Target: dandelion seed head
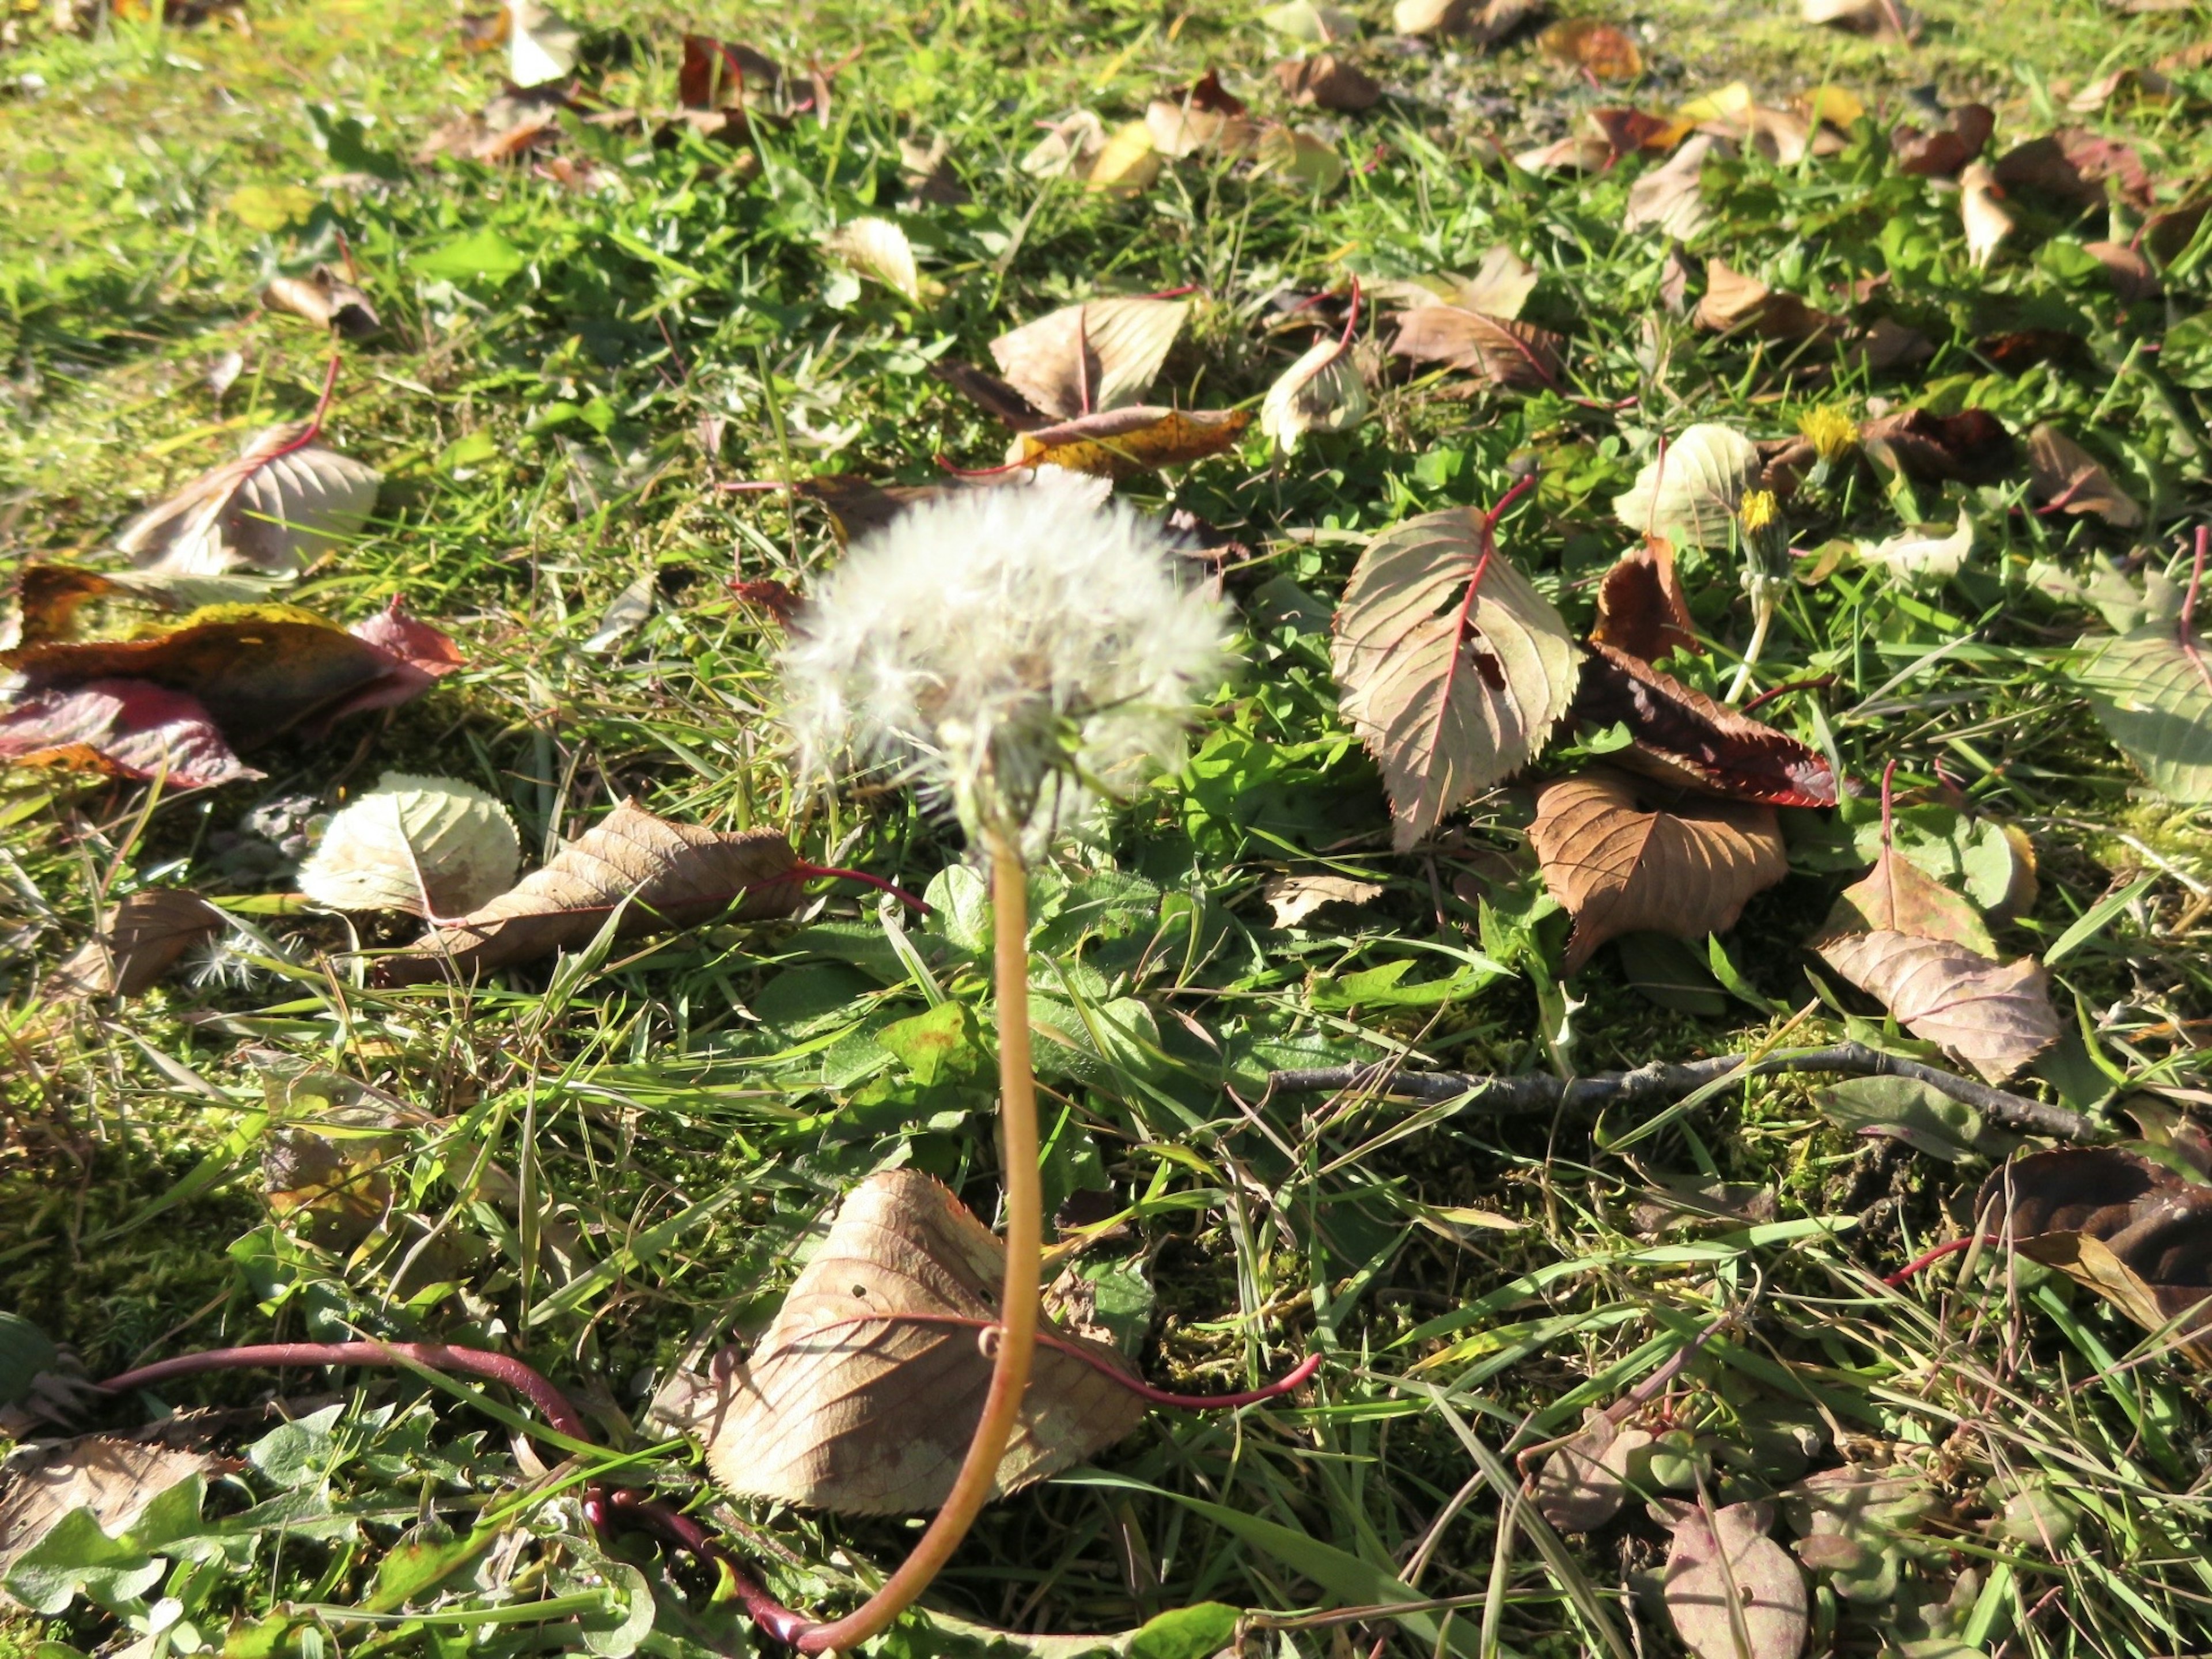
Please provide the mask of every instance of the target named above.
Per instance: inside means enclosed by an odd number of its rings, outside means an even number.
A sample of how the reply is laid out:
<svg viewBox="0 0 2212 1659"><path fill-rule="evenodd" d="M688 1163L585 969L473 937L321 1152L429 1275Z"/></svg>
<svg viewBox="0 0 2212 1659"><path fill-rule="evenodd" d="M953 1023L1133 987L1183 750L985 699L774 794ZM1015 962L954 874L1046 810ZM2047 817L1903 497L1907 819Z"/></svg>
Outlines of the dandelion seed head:
<svg viewBox="0 0 2212 1659"><path fill-rule="evenodd" d="M963 491L912 508L852 548L799 617L781 661L787 720L804 778L822 779L844 761L892 768L956 811L972 842L1017 844L1034 854L1103 794L1123 794L1179 758L1193 702L1224 668L1227 631L1223 607L1179 579L1173 544L1159 525L1120 503L1096 504L1081 483L1042 476L1030 483Z"/></svg>

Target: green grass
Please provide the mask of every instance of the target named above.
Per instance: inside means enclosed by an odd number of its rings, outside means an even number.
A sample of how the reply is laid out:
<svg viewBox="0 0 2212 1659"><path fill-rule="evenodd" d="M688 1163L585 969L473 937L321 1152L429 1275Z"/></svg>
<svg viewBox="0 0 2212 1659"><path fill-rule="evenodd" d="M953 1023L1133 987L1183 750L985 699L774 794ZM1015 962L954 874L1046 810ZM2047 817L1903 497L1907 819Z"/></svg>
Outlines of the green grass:
<svg viewBox="0 0 2212 1659"><path fill-rule="evenodd" d="M623 799L715 827L790 828L802 850L944 898L957 889L958 836L900 796L795 802L775 722L776 635L724 580L774 577L802 587L837 551L824 520L726 483L839 470L918 483L997 460L1004 434L938 385L926 367L1057 303L1197 283L1203 295L1162 391L1194 407L1255 400L1307 342L1259 326L1276 290L1470 268L1503 241L1537 267L1531 316L1571 337L1569 391L1444 398L1445 381L1392 381L1373 419L1285 465L1243 452L1124 488L1234 529L1265 561L1245 598L1247 665L1198 732L1194 763L1038 880L1037 994L1074 1012L1086 1048L1046 1048L1054 1200L1098 1190L1130 1212L1095 1252L1136 1266L1156 1292L1148 1376L1196 1389L1243 1387L1315 1347L1330 1357L1302 1400L1230 1419L1158 1414L1095 1467L987 1511L935 1604L1021 1631L1123 1631L1160 1610L1212 1600L1318 1615L1257 1640L1312 1659L1351 1644L1407 1654L1605 1651L1585 1610L1670 1651L1664 1614L1635 1595L1665 1535L1633 1503L1623 1522L1548 1554L1500 1521L1496 1458L1609 1404L1717 1313L1746 1310L1661 1400L1682 1464L1725 1499L1853 1460L1923 1466L1936 1501L1897 1544L1899 1585L1856 1603L1823 1583L1814 1652L1944 1640L2011 1656L2201 1652L2212 1641L2203 1382L2102 1304L2027 1263L1949 1261L1898 1291L1871 1279L1956 1234L1982 1170L1854 1141L1826 1127L1806 1084L1762 1084L1693 1109L1629 1146L1626 1121L1489 1123L1374 1099L1262 1099L1269 1066L1409 1054L1417 1065L1595 1070L1844 1033L1846 1017L1814 995L1806 939L1873 809L1796 816L1792 875L1753 902L1723 947L1754 1000L1669 1012L1630 985L1610 951L1571 987L1557 969L1566 921L1499 854L1520 856L1526 792L1491 797L1408 856L1391 854L1378 778L1338 714L1315 622L1370 534L1409 515L1498 495L1533 453L1544 480L1505 550L1586 626L1598 577L1626 543L1607 510L1661 433L1721 420L1777 436L1813 406L1984 408L2088 443L2154 516L2139 550L2162 562L2205 505L2203 402L2132 349L2207 295L2194 258L2129 308L2050 249L2134 228L2028 213L2016 246L1984 276L1969 266L1955 197L1899 176L1869 137L1801 169L1750 160L1716 173L1719 221L1698 249L1828 305L1886 273L1885 303L1937 343L1910 376L1816 375L1668 315L1658 300L1664 246L1619 228L1633 164L1592 179L1537 180L1483 166L1608 100L1522 45L1401 59L1375 45L1362 58L1395 90L1337 148L1359 165L1322 198L1186 162L1136 200L1039 184L1014 165L1035 125L1085 104L1114 120L1210 64L1268 112L1279 102L1250 8L1126 4L592 7L578 19L634 43L611 100L665 107L687 28L841 70L827 124L762 130L750 149L572 124L558 148L599 170L578 191L526 166L412 164L428 135L496 88L445 7L332 0L254 10L250 33L115 21L83 37L21 19L0 64L0 558L89 556L135 508L304 412L324 374L324 339L254 300L270 272L337 257L342 229L386 331L345 350L330 440L387 475L374 529L298 596L348 621L398 593L460 639L470 659L410 707L343 726L327 744L280 741L262 782L147 803L46 773L0 781L0 1302L72 1346L89 1374L230 1341L414 1335L519 1352L586 1401L609 1444L655 1439L650 1384L732 1335L756 1334L837 1194L888 1159L943 1175L987 1212L997 1192L984 1057L927 1081L874 1035L945 996L988 1014L988 974L955 921L905 921L921 975L848 889L813 900L798 925L711 927L513 973L475 992L376 990L338 954L353 941L333 919L264 905L246 914L274 946L128 1002L64 1006L46 993L106 897L185 881L234 901L289 884L239 850L240 817L267 799L306 797L315 811L390 769L444 773L512 809L533 860ZM2159 803L2106 740L2063 674L2091 617L2025 580L2028 561L2137 552L2136 538L2017 510L2018 485L1959 493L1981 532L1969 570L1947 587L1908 593L1863 569L1791 592L1764 683L1834 673L1820 717L1861 783L1899 763L1899 787L1948 781L2033 836L2040 896L2000 937L2014 954L2045 949L2107 891L2155 878L2054 974L2080 1033L2025 1085L2087 1110L2142 1081L2202 1087L2212 856L2202 814ZM518 1528L420 1606L487 1607L571 1588L595 1570L570 1498L517 1503L528 1479L489 1419L413 1383L349 1380L308 1467L225 1481L208 1511L229 1516L289 1487L361 1519L246 1528L217 1566L179 1567L162 1593L213 1640L285 1601L357 1607L413 1522L512 1507ZM1808 31L1782 8L1649 1L1626 14L1647 27L1654 107L1741 76L1778 103L1821 82L1857 90L1887 127L1907 88L1986 96L2004 145L2067 120L2061 82L2075 85L2187 43L2202 15L2119 20L2091 1L1929 8L1917 48ZM367 1237L331 1249L270 1212L261 1163L269 1127L344 1092L331 1075L405 1108L386 1168L392 1204ZM897 211L900 139L941 133L972 199L900 214L944 296L836 295L822 232L863 212ZM795 1605L836 1606L896 1559L903 1523L715 1508ZM1664 1177L1774 1189L1779 1218L1639 1237L1631 1212ZM1346 975L1412 957L1419 981L1473 950L1513 969L1433 1007L1331 1006ZM2205 174L2201 104L2094 117L2175 189ZM1854 490L1800 497L1790 531L1802 545L1950 517L1924 489L1916 502ZM1309 930L1276 931L1258 891L1269 875L1327 868L1385 884ZM1733 559L1686 556L1685 578L1721 686L1749 633ZM1996 369L1977 342L2032 326L2084 342L2070 365ZM2074 1522L2063 1539L1992 1532L2010 1489L2059 1494ZM421 262L462 240L495 235L520 257L506 276L430 277ZM0 1633L92 1650L122 1626L81 1602ZM640 575L657 578L655 614L612 649L586 653L606 606ZM740 1638L692 1583L691 1613L665 1607L661 1654ZM1461 1608L1329 1622L1385 1577ZM331 1640L445 1651L443 1628L335 1626ZM296 222L258 229L237 193L298 188ZM172 1403L258 1399L266 1379L180 1387ZM520 1652L549 1638L503 1625L472 1645ZM949 1626L892 1638L919 1654L957 1646ZM208 368L235 350L246 364L218 398ZM1812 699L1768 711L1818 736ZM267 1431L258 1417L222 1431L227 1450Z"/></svg>

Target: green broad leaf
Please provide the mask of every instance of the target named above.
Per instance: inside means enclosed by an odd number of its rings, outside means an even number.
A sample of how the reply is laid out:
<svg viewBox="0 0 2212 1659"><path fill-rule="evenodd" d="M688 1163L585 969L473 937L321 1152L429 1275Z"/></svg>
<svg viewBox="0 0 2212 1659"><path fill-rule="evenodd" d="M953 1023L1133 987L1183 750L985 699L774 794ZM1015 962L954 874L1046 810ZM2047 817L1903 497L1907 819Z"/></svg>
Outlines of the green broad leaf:
<svg viewBox="0 0 2212 1659"><path fill-rule="evenodd" d="M1950 1164L1975 1156L2000 1157L2017 1142L2015 1138L1990 1128L1974 1109L1911 1078L1879 1077L1851 1079L1816 1091L1815 1102L1829 1121L1849 1133L1877 1134L1899 1140L1920 1152Z"/></svg>
<svg viewBox="0 0 2212 1659"><path fill-rule="evenodd" d="M367 1606L373 1611L403 1607L431 1589L488 1548L502 1529L495 1527L483 1528L459 1536L441 1523L432 1521L411 1529L384 1555L377 1568L376 1587Z"/></svg>
<svg viewBox="0 0 2212 1659"><path fill-rule="evenodd" d="M1467 1000L1505 974L1504 970L1489 963L1485 969L1462 966L1446 976L1408 985L1402 982L1415 963L1413 958L1404 958L1346 975L1317 985L1312 997L1316 1009L1384 1008L1423 1009L1437 1007Z"/></svg>
<svg viewBox="0 0 2212 1659"><path fill-rule="evenodd" d="M166 1564L130 1540L108 1538L88 1506L69 1512L9 1567L0 1587L33 1613L46 1616L59 1615L78 1595L112 1611L136 1601L156 1583L167 1570Z"/></svg>
<svg viewBox="0 0 2212 1659"><path fill-rule="evenodd" d="M344 1407L335 1405L307 1417L284 1423L246 1449L247 1461L278 1486L295 1490L318 1481L327 1474L339 1455L332 1430Z"/></svg>
<svg viewBox="0 0 2212 1659"><path fill-rule="evenodd" d="M635 1651L653 1628L656 1607L651 1584L641 1570L628 1563L600 1556L592 1565L611 1597L604 1612L580 1616L576 1627L585 1650L605 1659L624 1659Z"/></svg>
<svg viewBox="0 0 2212 1659"><path fill-rule="evenodd" d="M1164 1612L1152 1618L1128 1637L1124 1650L1130 1659L1205 1659L1230 1644L1242 1610L1223 1603L1208 1601Z"/></svg>
<svg viewBox="0 0 2212 1659"><path fill-rule="evenodd" d="M529 263L527 256L496 232L488 229L465 235L414 258L411 264L419 276L461 283L479 277L501 285L525 269Z"/></svg>
<svg viewBox="0 0 2212 1659"><path fill-rule="evenodd" d="M2154 624L2102 641L2085 641L2081 648L2089 653L2073 672L2107 734L2166 799L2191 805L2212 801L2212 654L2202 642L2172 625Z"/></svg>
<svg viewBox="0 0 2212 1659"><path fill-rule="evenodd" d="M973 1012L966 1005L947 1001L923 1014L885 1026L875 1034L877 1042L906 1066L915 1082L923 1087L974 1079L987 1069L991 1058Z"/></svg>
<svg viewBox="0 0 2212 1659"><path fill-rule="evenodd" d="M970 957L986 957L993 948L993 928L988 886L982 876L965 864L953 864L940 872L929 884L923 896L931 908L924 930Z"/></svg>

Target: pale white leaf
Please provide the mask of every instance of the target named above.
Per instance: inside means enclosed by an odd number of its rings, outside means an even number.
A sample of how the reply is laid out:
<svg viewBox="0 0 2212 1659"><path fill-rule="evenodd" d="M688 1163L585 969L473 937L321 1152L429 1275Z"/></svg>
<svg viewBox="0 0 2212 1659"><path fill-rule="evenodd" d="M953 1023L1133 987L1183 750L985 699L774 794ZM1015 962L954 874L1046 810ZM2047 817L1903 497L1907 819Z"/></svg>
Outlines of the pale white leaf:
<svg viewBox="0 0 2212 1659"><path fill-rule="evenodd" d="M1755 444L1732 428L1715 422L1691 425L1641 471L1629 490L1613 500L1614 514L1632 532L1664 536L1678 545L1722 546L1728 543L1739 503L1758 478L1762 464Z"/></svg>
<svg viewBox="0 0 2212 1659"><path fill-rule="evenodd" d="M393 911L428 916L456 916L474 908L513 887L520 860L515 827L502 805L478 788L457 780L386 773L374 790L361 796L332 817L317 848L299 870L300 890L319 903L345 911Z"/></svg>

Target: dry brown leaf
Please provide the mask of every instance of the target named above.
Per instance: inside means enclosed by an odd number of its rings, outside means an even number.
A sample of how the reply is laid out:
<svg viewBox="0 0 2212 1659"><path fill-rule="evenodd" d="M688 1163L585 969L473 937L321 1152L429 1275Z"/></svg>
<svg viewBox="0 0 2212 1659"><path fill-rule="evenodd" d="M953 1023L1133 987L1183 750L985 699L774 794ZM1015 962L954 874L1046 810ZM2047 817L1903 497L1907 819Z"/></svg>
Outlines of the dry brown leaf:
<svg viewBox="0 0 2212 1659"><path fill-rule="evenodd" d="M991 343L993 356L1007 380L1038 410L1063 421L1114 409L1139 401L1157 376L1191 308L1189 301L1133 296L1096 301L1061 308L999 337Z"/></svg>
<svg viewBox="0 0 2212 1659"><path fill-rule="evenodd" d="M382 325L366 294L325 264L319 264L303 276L280 275L270 279L262 296L264 306L293 313L320 326L332 328L344 337L359 339L376 333Z"/></svg>
<svg viewBox="0 0 2212 1659"><path fill-rule="evenodd" d="M941 359L931 365L931 374L955 389L1014 431L1026 431L1053 423L1054 417L1038 410L1014 387L995 375L957 360Z"/></svg>
<svg viewBox="0 0 2212 1659"><path fill-rule="evenodd" d="M1172 160L1209 152L1234 155L1249 149L1256 141L1256 128L1249 117L1245 105L1221 87L1217 71L1210 69L1192 86L1151 100L1145 118L1155 153Z"/></svg>
<svg viewBox="0 0 2212 1659"><path fill-rule="evenodd" d="M1865 449L1916 482L1993 483L2003 481L2014 470L2018 447L2011 433L1987 410L1973 409L1942 417L1917 408L1873 418L1860 424L1860 440Z"/></svg>
<svg viewBox="0 0 2212 1659"><path fill-rule="evenodd" d="M1496 45L1544 13L1543 0L1395 0L1392 25L1398 33L1416 36L1436 34L1464 38L1482 47Z"/></svg>
<svg viewBox="0 0 2212 1659"><path fill-rule="evenodd" d="M1952 178L1981 154L1994 130L1995 115L1986 105L1969 102L1949 110L1948 125L1928 131L1910 125L1900 125L1891 135L1892 151L1899 171L1910 175Z"/></svg>
<svg viewBox="0 0 2212 1659"><path fill-rule="evenodd" d="M1597 620L1590 641L1654 664L1676 649L1699 652L1686 597L1675 569L1672 543L1655 535L1620 557L1602 579L1597 599Z"/></svg>
<svg viewBox="0 0 2212 1659"><path fill-rule="evenodd" d="M1561 337L1530 324L1501 319L1451 305L1430 305L1399 315L1392 354L1463 370L1498 386L1522 390L1559 385Z"/></svg>
<svg viewBox="0 0 2212 1659"><path fill-rule="evenodd" d="M1382 532L1364 550L1334 617L1332 660L1344 714L1378 762L1391 799L1396 847L1410 848L1453 809L1533 760L1571 702L1577 672L1575 648L1558 611L1494 545L1482 515L1471 508L1426 514Z"/></svg>
<svg viewBox="0 0 2212 1659"><path fill-rule="evenodd" d="M1411 310L1441 305L1480 313L1494 320L1509 321L1518 317L1538 282L1538 272L1509 246L1499 245L1488 249L1472 276L1443 273L1406 279L1376 278L1365 280L1365 290L1373 300Z"/></svg>
<svg viewBox="0 0 2212 1659"><path fill-rule="evenodd" d="M1856 933L1887 931L1954 944L1991 961L1998 956L1996 944L1978 911L1968 900L1943 885L1896 848L1893 841L1885 846L1870 873L1841 892L1814 945Z"/></svg>
<svg viewBox="0 0 2212 1659"><path fill-rule="evenodd" d="M1597 107L1588 112L1586 118L1591 129L1606 142L1609 153L1614 159L1640 152L1661 155L1670 153L1693 129L1691 123L1631 107Z"/></svg>
<svg viewBox="0 0 2212 1659"><path fill-rule="evenodd" d="M678 101L686 109L718 111L760 106L774 110L781 108L786 75L781 64L749 46L694 33L684 34L678 78Z"/></svg>
<svg viewBox="0 0 2212 1659"><path fill-rule="evenodd" d="M1741 800L1800 807L1826 807L1837 799L1834 773L1826 759L1792 737L1716 702L1628 653L1593 640L1571 713L1584 726L1625 726L1635 741L1614 760L1673 787L1693 788Z"/></svg>
<svg viewBox="0 0 2212 1659"><path fill-rule="evenodd" d="M2087 114L2100 112L2116 101L2164 103L2172 98L2176 89L2171 81L2157 70L2146 67L2128 67L2111 71L2086 85L2068 99L2068 106L2073 112Z"/></svg>
<svg viewBox="0 0 2212 1659"><path fill-rule="evenodd" d="M1623 224L1624 229L1655 228L1680 242L1692 241L1711 223L1711 214L1701 193L1702 170L1706 161L1722 150L1720 140L1701 132L1687 140L1668 161L1638 178L1630 187Z"/></svg>
<svg viewBox="0 0 2212 1659"><path fill-rule="evenodd" d="M1989 167L1977 161L1965 167L1960 174L1960 213L1972 264L1978 270L1985 269L2014 228L2014 216L2001 203L2002 192Z"/></svg>
<svg viewBox="0 0 2212 1659"><path fill-rule="evenodd" d="M0 1503L0 1577L18 1558L41 1541L68 1514L88 1507L102 1531L112 1539L129 1531L158 1498L187 1480L228 1468L222 1460L198 1453L101 1436L88 1436L43 1449L33 1462L15 1473L5 1501Z"/></svg>
<svg viewBox="0 0 2212 1659"><path fill-rule="evenodd" d="M1802 0L1802 18L1808 25L1833 27L1856 33L1908 38L1918 33L1919 21L1901 0Z"/></svg>
<svg viewBox="0 0 2212 1659"><path fill-rule="evenodd" d="M975 1427L992 1368L980 1337L998 1318L1004 1247L947 1189L922 1173L901 1169L872 1176L853 1192L750 1359L732 1369L707 1421L708 1463L720 1485L736 1493L851 1513L893 1514L930 1510L943 1503ZM1079 1462L1128 1434L1144 1417L1146 1402L1115 1378L1132 1375L1114 1348L1069 1335L1047 1321L1020 1414L997 1477L1001 1495Z"/></svg>
<svg viewBox="0 0 2212 1659"><path fill-rule="evenodd" d="M56 969L54 994L63 997L136 996L157 981L197 944L225 926L223 913L192 890L179 888L144 889L124 897L110 913L100 933L75 952Z"/></svg>
<svg viewBox="0 0 2212 1659"><path fill-rule="evenodd" d="M1018 434L1008 459L1010 465L1054 465L1089 476L1112 478L1195 461L1233 447L1254 418L1252 410L1183 410L1140 405L1103 411Z"/></svg>
<svg viewBox="0 0 2212 1659"><path fill-rule="evenodd" d="M290 575L358 532L367 523L381 483L381 474L314 441L312 426L288 422L258 434L239 459L213 469L167 501L137 518L118 537L114 546L142 566L179 575L215 575L240 567Z"/></svg>
<svg viewBox="0 0 2212 1659"><path fill-rule="evenodd" d="M1279 874L1269 878L1261 884L1261 896L1269 904L1275 928L1291 928L1320 908L1334 905L1361 907L1385 892L1384 885L1332 874Z"/></svg>
<svg viewBox="0 0 2212 1659"><path fill-rule="evenodd" d="M2033 493L2045 512L2062 511L2073 515L2093 514L2117 529L2139 528L2144 522L2143 508L2112 479L2108 471L2080 445L2050 423L2040 423L2030 431L2027 441Z"/></svg>
<svg viewBox="0 0 2212 1659"><path fill-rule="evenodd" d="M1904 1028L1967 1064L1992 1085L2004 1082L2057 1040L2063 1030L2050 997L2046 971L2032 958L2002 964L1954 942L1879 929L1834 938L1817 947L1818 954L1842 976L1882 1003Z"/></svg>
<svg viewBox="0 0 2212 1659"><path fill-rule="evenodd" d="M1642 76L1645 64L1634 41L1619 27L1591 18L1571 18L1552 24L1538 38L1539 49L1557 63L1586 73L1595 81L1633 81Z"/></svg>
<svg viewBox="0 0 2212 1659"><path fill-rule="evenodd" d="M1617 159L1616 151L1601 134L1577 130L1552 143L1517 153L1512 158L1512 165L1522 171L1540 175L1566 172L1592 173L1602 172Z"/></svg>
<svg viewBox="0 0 2212 1659"><path fill-rule="evenodd" d="M1085 177L1108 142L1103 122L1094 112L1079 108L1056 123L1045 124L1046 134L1018 163L1020 171L1033 178L1048 178L1067 176Z"/></svg>
<svg viewBox="0 0 2212 1659"><path fill-rule="evenodd" d="M1767 339L1794 343L1830 337L1842 330L1842 319L1814 307L1797 296L1777 291L1757 279L1735 270L1717 258L1708 262L1707 289L1695 313L1695 322L1702 328L1725 334L1746 331Z"/></svg>
<svg viewBox="0 0 2212 1659"><path fill-rule="evenodd" d="M2069 1148L2030 1154L1991 1174L1980 1190L1976 1206L2017 1253L2059 1269L2108 1301L2148 1331L2172 1327L2185 1352L2202 1365L2212 1365L2212 1187L2188 1180L2168 1166L2120 1147Z"/></svg>
<svg viewBox="0 0 2212 1659"><path fill-rule="evenodd" d="M1274 74L1291 103L1343 112L1358 112L1372 107L1383 95L1380 84L1353 64L1332 53L1323 53L1310 58L1285 61L1275 64Z"/></svg>
<svg viewBox="0 0 2212 1659"><path fill-rule="evenodd" d="M2085 243L2082 249L2102 264L2116 295L2124 302L2158 298L2164 293L2162 283L2149 259L2136 248L2106 240Z"/></svg>
<svg viewBox="0 0 2212 1659"><path fill-rule="evenodd" d="M1366 418L1370 406L1369 394L1353 356L1349 327L1342 337L1319 339L1268 388L1259 416L1261 428L1283 453L1293 453L1307 431L1339 432L1352 429Z"/></svg>
<svg viewBox="0 0 2212 1659"><path fill-rule="evenodd" d="M1571 974L1583 965L1599 945L1624 933L1649 930L1693 939L1732 927L1748 898L1787 874L1787 856L1772 808L1760 805L1692 798L1671 800L1670 793L1622 772L1600 768L1543 786L1530 833L1549 892L1575 919L1565 964Z"/></svg>
<svg viewBox="0 0 2212 1659"><path fill-rule="evenodd" d="M795 854L783 836L767 830L728 833L667 822L627 801L507 893L455 921L434 927L409 950L381 959L379 976L388 984L417 984L448 975L464 981L592 941L617 907L623 907L617 938L695 927L719 917L748 922L789 915L803 900Z"/></svg>
<svg viewBox="0 0 2212 1659"><path fill-rule="evenodd" d="M2024 191L2050 198L2079 212L2104 204L2108 184L2117 188L2124 199L2139 209L2149 206L2153 182L2139 153L2132 146L2080 128L2067 128L2016 146L1998 160L1992 171L1996 183L2008 191Z"/></svg>

